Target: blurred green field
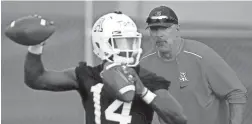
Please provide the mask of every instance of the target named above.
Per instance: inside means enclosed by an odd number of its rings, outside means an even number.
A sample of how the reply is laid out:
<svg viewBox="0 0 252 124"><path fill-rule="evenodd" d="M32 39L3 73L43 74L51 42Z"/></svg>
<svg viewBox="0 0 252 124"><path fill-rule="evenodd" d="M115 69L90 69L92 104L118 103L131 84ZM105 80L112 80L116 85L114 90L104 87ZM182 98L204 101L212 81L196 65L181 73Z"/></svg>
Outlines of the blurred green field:
<svg viewBox="0 0 252 124"><path fill-rule="evenodd" d="M23 81L23 72L24 58L27 51L26 47L18 45L12 42L4 36L3 32L6 26L14 19L31 14L37 13L54 21L57 28L55 34L49 39L44 51L43 60L46 68L57 70L59 70L77 65L79 61L84 60L84 48L85 30L84 23L87 19L83 18L84 12L83 10L84 2L52 2L50 5L45 2L2 2L2 34L1 41L2 55L1 59L2 65L2 78L1 82L2 88L2 124L80 124L84 123L84 110L78 95L75 91L63 92L53 92L35 91L27 87ZM252 104L252 76L251 78L252 72L252 34L250 26L242 25L237 25L221 23L191 22L183 22L181 25L183 37L197 40L208 45L217 51L237 73L242 82L248 89L250 93L248 104ZM98 9L94 9L94 13L93 19L95 19L104 13L108 12L117 8L117 3L113 2L98 2L93 5ZM140 28L140 32L144 33L143 44L145 49L148 49L148 44L151 42L144 27L144 18L140 18L134 18ZM251 124L252 111L252 107L248 106L245 113L247 120L246 124ZM99 62L95 61L96 65Z"/></svg>

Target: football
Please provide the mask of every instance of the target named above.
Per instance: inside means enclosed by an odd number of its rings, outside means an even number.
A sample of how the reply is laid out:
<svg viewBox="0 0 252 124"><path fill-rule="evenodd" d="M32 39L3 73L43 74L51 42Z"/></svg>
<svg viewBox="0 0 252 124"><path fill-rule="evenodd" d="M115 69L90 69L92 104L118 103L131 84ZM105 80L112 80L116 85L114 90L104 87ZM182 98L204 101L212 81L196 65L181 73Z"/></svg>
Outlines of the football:
<svg viewBox="0 0 252 124"><path fill-rule="evenodd" d="M101 76L103 80L105 86L108 87L109 91L107 91L111 94L115 95L117 98L118 99L125 102L130 102L134 99L135 93L135 84L130 80L129 79L129 75L125 74L121 66L117 66L109 69L104 69L104 70L101 74Z"/></svg>
<svg viewBox="0 0 252 124"><path fill-rule="evenodd" d="M53 21L50 21L41 17L42 16L34 15L29 15L31 16L27 16L23 17L11 22L7 27L5 31L5 35L10 39L16 43L27 46L37 45L46 40L55 32L55 27Z"/></svg>

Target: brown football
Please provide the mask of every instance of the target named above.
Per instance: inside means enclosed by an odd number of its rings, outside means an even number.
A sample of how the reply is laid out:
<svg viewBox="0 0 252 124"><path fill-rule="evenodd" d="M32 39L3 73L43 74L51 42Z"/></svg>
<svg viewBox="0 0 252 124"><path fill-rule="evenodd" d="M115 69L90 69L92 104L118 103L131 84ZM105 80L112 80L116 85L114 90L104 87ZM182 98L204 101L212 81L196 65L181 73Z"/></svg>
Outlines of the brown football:
<svg viewBox="0 0 252 124"><path fill-rule="evenodd" d="M115 66L111 68L106 70L105 68L101 74L101 76L103 80L105 86L110 87L108 88L112 91L109 91L110 93L116 95L116 97L120 100L124 101L125 102L130 102L134 99L135 93L135 86L133 82L132 82L128 79L128 75L124 73L121 66Z"/></svg>
<svg viewBox="0 0 252 124"><path fill-rule="evenodd" d="M5 31L5 35L10 39L16 43L27 46L40 44L42 42L46 40L54 33L55 29L54 23L53 22L41 17L41 16L36 15L32 15L30 16L25 16L11 22L7 27Z"/></svg>

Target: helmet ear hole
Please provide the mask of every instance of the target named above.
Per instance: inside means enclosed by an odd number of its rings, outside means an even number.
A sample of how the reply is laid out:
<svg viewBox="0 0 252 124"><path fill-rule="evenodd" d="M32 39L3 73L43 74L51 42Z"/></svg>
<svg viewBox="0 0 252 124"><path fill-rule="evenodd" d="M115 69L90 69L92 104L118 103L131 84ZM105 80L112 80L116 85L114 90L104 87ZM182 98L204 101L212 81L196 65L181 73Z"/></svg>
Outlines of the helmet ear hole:
<svg viewBox="0 0 252 124"><path fill-rule="evenodd" d="M177 31L180 31L180 25L178 24L176 28L177 28Z"/></svg>
<svg viewBox="0 0 252 124"><path fill-rule="evenodd" d="M96 42L97 47L100 48L100 45Z"/></svg>

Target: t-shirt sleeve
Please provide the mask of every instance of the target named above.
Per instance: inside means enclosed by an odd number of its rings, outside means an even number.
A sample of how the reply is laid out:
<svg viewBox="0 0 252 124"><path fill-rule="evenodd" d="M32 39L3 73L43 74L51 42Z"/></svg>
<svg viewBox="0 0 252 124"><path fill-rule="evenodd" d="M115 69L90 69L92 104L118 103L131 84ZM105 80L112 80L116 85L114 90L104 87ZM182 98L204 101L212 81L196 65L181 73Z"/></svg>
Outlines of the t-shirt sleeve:
<svg viewBox="0 0 252 124"><path fill-rule="evenodd" d="M141 67L139 67L139 76L144 85L151 91L154 92L160 89L163 89L168 90L168 89L170 85L170 81L169 81L164 78L160 76L158 76L154 73L147 70Z"/></svg>
<svg viewBox="0 0 252 124"><path fill-rule="evenodd" d="M214 92L221 97L225 97L230 103L242 103L246 102L246 94L247 90L238 78L236 74L232 69L214 50L210 49L205 52L205 54L203 60L204 65L203 66L206 77L209 84L213 91Z"/></svg>

